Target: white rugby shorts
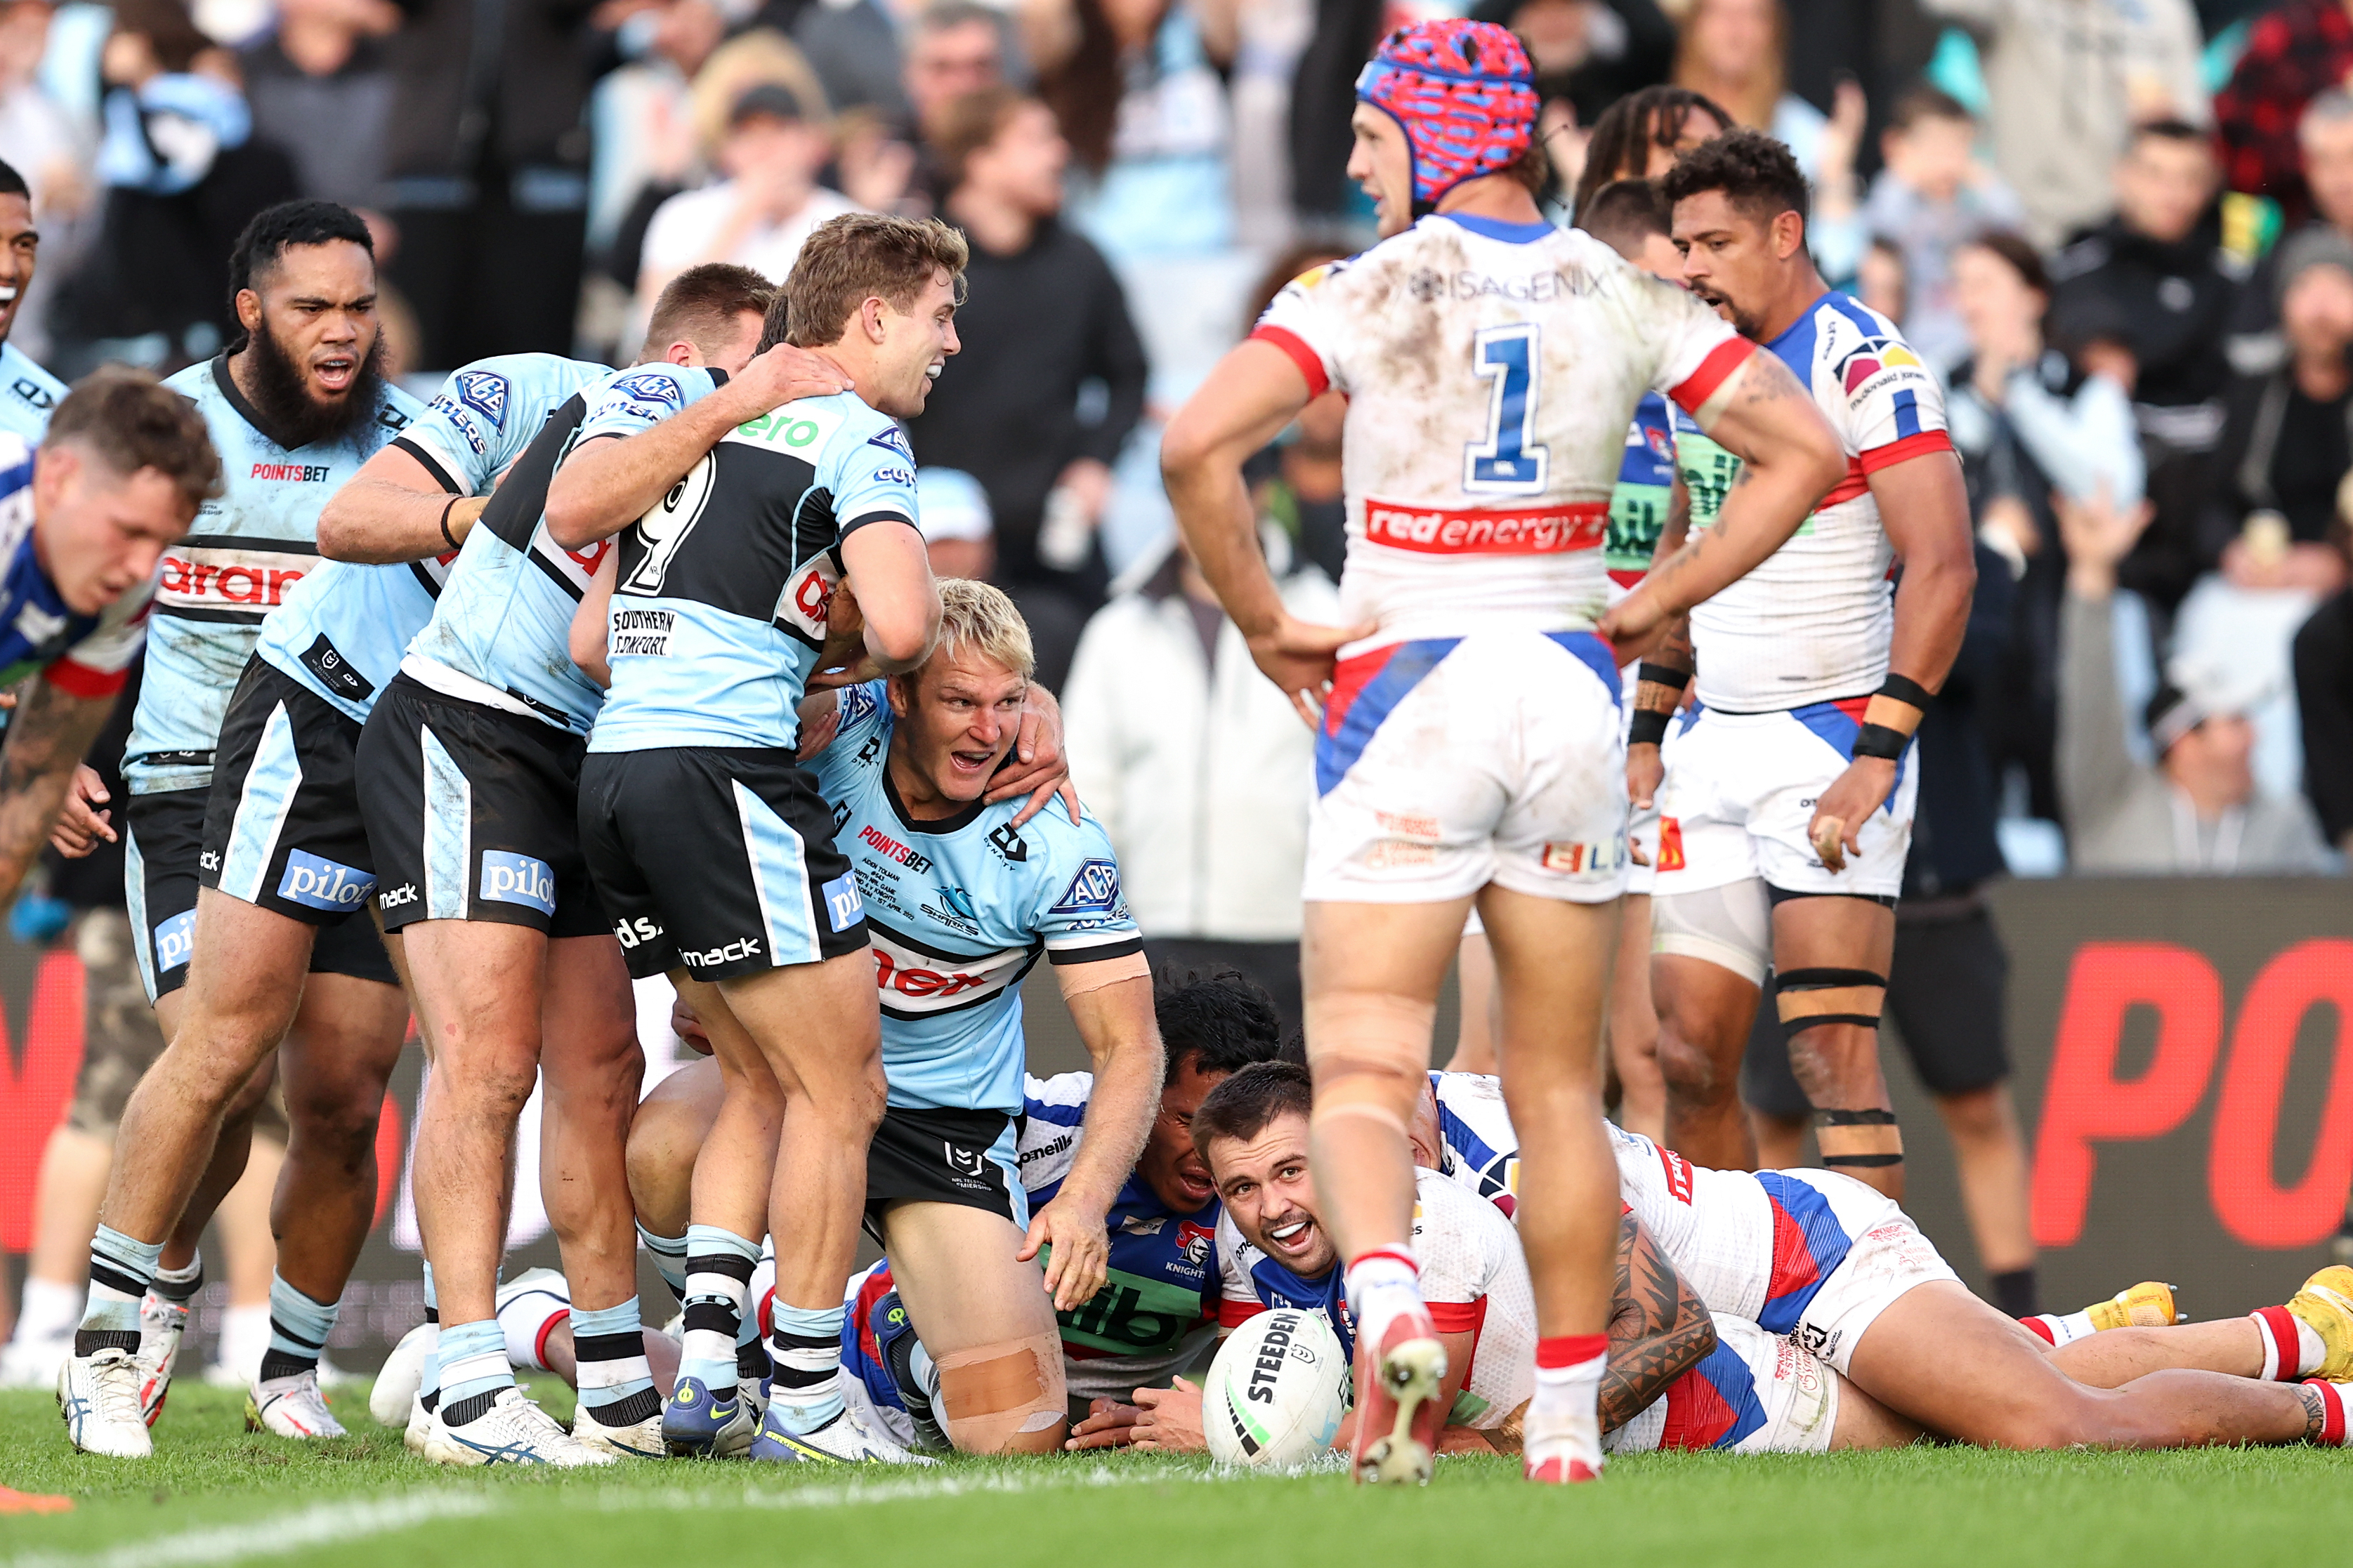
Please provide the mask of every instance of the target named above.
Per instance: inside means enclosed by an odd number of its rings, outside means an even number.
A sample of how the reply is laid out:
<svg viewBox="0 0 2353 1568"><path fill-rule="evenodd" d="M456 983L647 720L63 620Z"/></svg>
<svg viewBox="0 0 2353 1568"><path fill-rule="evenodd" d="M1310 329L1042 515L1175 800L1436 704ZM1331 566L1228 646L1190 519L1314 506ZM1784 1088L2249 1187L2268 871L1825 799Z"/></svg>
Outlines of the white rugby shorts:
<svg viewBox="0 0 2353 1568"><path fill-rule="evenodd" d="M1908 848L1918 782L1917 748L1906 748L1890 797L1860 828L1861 855L1848 854L1844 871L1830 872L1813 848L1808 834L1819 798L1850 764L1865 699L1854 699L1771 713L1737 715L1704 709L1675 738L1658 799L1661 816L1653 894L1660 897L1705 890L1754 878L1789 892L1897 896Z"/></svg>
<svg viewBox="0 0 2353 1568"><path fill-rule="evenodd" d="M1802 1169L1776 1173L1820 1192L1849 1239L1847 1250L1802 1309L1789 1337L1841 1373L1848 1373L1854 1348L1880 1315L1914 1287L1934 1280L1957 1280L1957 1275L1895 1201L1854 1178L1826 1170Z"/></svg>
<svg viewBox="0 0 2353 1568"><path fill-rule="evenodd" d="M1770 1333L1746 1319L1716 1313L1717 1347L1645 1410L1605 1440L1605 1451L1614 1454L1706 1448L1742 1453L1820 1453L1829 1450L1837 1424L1841 1380L1840 1375L1791 1337Z"/></svg>
<svg viewBox="0 0 2353 1568"><path fill-rule="evenodd" d="M1509 629L1393 643L1340 661L1316 742L1316 798L1310 814L1303 897L1310 900L1382 903L1438 902L1474 894L1491 882L1523 894L1577 902L1606 902L1624 891L1628 861L1623 731L1618 668L1607 645L1591 633Z"/></svg>

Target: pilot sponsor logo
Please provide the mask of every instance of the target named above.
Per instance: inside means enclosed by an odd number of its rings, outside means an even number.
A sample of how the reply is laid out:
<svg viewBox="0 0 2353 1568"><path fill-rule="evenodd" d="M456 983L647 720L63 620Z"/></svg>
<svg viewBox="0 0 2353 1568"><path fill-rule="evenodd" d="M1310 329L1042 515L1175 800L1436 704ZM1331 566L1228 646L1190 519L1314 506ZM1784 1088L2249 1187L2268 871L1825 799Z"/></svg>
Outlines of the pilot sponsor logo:
<svg viewBox="0 0 2353 1568"><path fill-rule="evenodd" d="M325 482L330 478L330 466L262 462L252 464L249 478L255 480L312 483Z"/></svg>
<svg viewBox="0 0 2353 1568"><path fill-rule="evenodd" d="M287 866L277 889L278 897L322 910L343 911L357 909L374 890L376 879L372 874L297 848L290 851Z"/></svg>
<svg viewBox="0 0 2353 1568"><path fill-rule="evenodd" d="M681 950L680 957L689 968L705 968L763 956L764 950L759 938L743 937L712 949L700 951Z"/></svg>
<svg viewBox="0 0 2353 1568"><path fill-rule="evenodd" d="M1600 547L1606 531L1608 509L1606 501L1516 510L1468 510L1413 507L1368 499L1365 506L1366 540L1376 544L1433 554L1552 554Z"/></svg>
<svg viewBox="0 0 2353 1568"><path fill-rule="evenodd" d="M858 840L879 857L919 874L927 872L934 864L933 859L869 824L862 826Z"/></svg>
<svg viewBox="0 0 2353 1568"><path fill-rule="evenodd" d="M1119 871L1114 861L1098 857L1084 861L1060 900L1048 910L1050 914L1091 914L1113 912L1121 904Z"/></svg>
<svg viewBox="0 0 2353 1568"><path fill-rule="evenodd" d="M825 902L828 921L833 931L838 933L847 931L863 917L863 904L854 872L846 871L840 876L821 885L819 891Z"/></svg>
<svg viewBox="0 0 2353 1568"><path fill-rule="evenodd" d="M193 909L175 915L157 925L153 931L155 967L160 974L188 963L193 952L193 934L196 914Z"/></svg>
<svg viewBox="0 0 2353 1568"><path fill-rule="evenodd" d="M633 919L617 921L613 929L617 941L625 950L632 950L643 943L660 939L665 934L663 926L648 917L638 917Z"/></svg>
<svg viewBox="0 0 2353 1568"><path fill-rule="evenodd" d="M555 910L556 889L551 867L538 858L508 851L482 851L479 892L483 899L522 905L552 916Z"/></svg>

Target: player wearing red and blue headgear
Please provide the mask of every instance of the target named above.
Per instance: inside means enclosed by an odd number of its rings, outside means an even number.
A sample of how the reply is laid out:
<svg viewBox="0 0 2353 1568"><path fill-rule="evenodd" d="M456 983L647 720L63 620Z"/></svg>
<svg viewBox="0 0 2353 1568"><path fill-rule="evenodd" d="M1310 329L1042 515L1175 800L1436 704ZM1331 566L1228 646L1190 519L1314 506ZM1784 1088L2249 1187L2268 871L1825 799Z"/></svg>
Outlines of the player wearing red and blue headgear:
<svg viewBox="0 0 2353 1568"><path fill-rule="evenodd" d="M1540 102L1533 86L1533 66L1516 37L1491 23L1443 19L1398 30L1386 38L1359 74L1356 89L1358 100L1388 114L1404 132L1410 156L1412 216L1435 212L1440 200L1463 182L1503 172L1517 162L1532 145Z"/></svg>

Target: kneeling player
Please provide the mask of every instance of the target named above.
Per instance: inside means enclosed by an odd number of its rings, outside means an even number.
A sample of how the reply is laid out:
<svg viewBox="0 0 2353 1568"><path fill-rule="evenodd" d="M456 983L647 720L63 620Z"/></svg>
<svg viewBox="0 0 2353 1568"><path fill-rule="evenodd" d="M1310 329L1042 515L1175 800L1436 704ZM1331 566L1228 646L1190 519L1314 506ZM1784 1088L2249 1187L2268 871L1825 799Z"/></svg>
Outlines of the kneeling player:
<svg viewBox="0 0 2353 1568"><path fill-rule="evenodd" d="M838 846L852 863L875 949L888 1106L868 1157L866 1211L894 1262L898 1292L941 1372L942 1425L957 1447L971 1452L1045 1451L1060 1446L1067 1416L1056 1310L1074 1310L1096 1295L1106 1276L1106 1214L1134 1165L1161 1083L1161 1054L1140 937L1121 897L1116 864L1099 824L1047 811L1017 826L1018 803L981 799L1015 742L1034 661L1027 628L1001 591L955 579L944 584L938 649L912 675L809 699L801 718L812 729L833 713L838 728L815 762L819 790L836 815ZM1032 1217L1018 1168L1016 1125L1022 1113L1024 1044L1018 984L1042 954L1052 963L1096 1068L1081 1143L1053 1198ZM695 1226L687 1242L687 1349L666 1432L678 1448L720 1447L733 1415L714 1419L739 1377L734 1331L756 1246ZM774 1341L779 1373L797 1349L780 1327ZM659 1121L632 1131L633 1149L661 1135Z"/></svg>

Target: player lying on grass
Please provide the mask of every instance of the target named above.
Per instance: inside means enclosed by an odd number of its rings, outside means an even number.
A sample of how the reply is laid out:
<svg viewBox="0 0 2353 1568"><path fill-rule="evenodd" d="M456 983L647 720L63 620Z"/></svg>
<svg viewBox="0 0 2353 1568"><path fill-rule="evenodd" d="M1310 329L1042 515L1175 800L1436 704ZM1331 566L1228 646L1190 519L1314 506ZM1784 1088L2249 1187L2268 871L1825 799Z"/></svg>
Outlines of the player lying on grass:
<svg viewBox="0 0 2353 1568"><path fill-rule="evenodd" d="M1054 1315L1092 1300L1108 1275L1107 1215L1142 1149L1164 1076L1150 980L1108 839L1092 817L1048 810L1016 823L1019 802L983 800L1016 742L1034 662L1028 629L1008 598L988 584L952 579L941 584L941 634L934 653L906 676L806 698L799 713L817 777L864 907L883 1020L881 1055L889 1100L867 1161L864 1212L894 1262L897 1289L941 1372L941 1426L967 1452L1045 1451L1060 1446L1067 1421L1060 1338ZM1017 1160L1025 1046L1018 984L1041 956L1050 962L1095 1068L1082 1139L1052 1198L1032 1216ZM731 1446L742 1423L737 1335L757 1242L721 1259L707 1226L688 1232L687 1347L664 1432L675 1453ZM712 1116L707 1068L702 1094L658 1095L631 1140L697 1149L706 1139L679 1135L671 1110ZM670 1213L639 1212L649 1230L677 1236L673 1154L659 1163L674 1176ZM710 1160L697 1160L693 1192L711 1179Z"/></svg>
<svg viewBox="0 0 2353 1568"><path fill-rule="evenodd" d="M1094 1404L1165 1383L1198 1354L1215 1328L1217 1268L1209 1247L1219 1212L1212 1183L1189 1138L1191 1118L1208 1091L1240 1068L1272 1058L1279 1042L1279 1019L1262 991L1229 970L1205 977L1162 978L1155 986L1154 1008L1167 1062L1157 1110L1140 1155L1107 1213L1108 1258L1105 1282L1092 1298L1058 1313L1068 1403L1076 1419ZM938 1366L914 1332L887 1260L853 1280L844 1334L845 1370L861 1383L873 1413L903 1441L948 1447L938 1416ZM697 1062L665 1079L642 1105L631 1144L633 1185L649 1234L659 1234L665 1215L684 1215L695 1150L718 1101L715 1067ZM1028 1079L1018 1161L1029 1206L1038 1212L1052 1203L1076 1165L1096 1080L1091 1072ZM752 1276L746 1321L765 1317L765 1264Z"/></svg>
<svg viewBox="0 0 2353 1568"><path fill-rule="evenodd" d="M1973 1296L1897 1205L1852 1179L1828 1171L1724 1172L1700 1167L1640 1136L1612 1128L1624 1197L1714 1312L1748 1318L1814 1352L1858 1391L1929 1433L1985 1446L2168 1447L2232 1442L2342 1441L2346 1431L2344 1384L2353 1377L2353 1269L2338 1266L2316 1273L2291 1302L2222 1322L2084 1332L2091 1324L2021 1325ZM1490 1155L1514 1140L1493 1089L1481 1142Z"/></svg>

